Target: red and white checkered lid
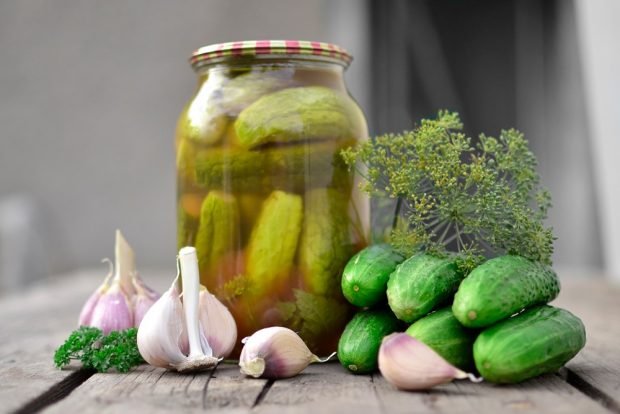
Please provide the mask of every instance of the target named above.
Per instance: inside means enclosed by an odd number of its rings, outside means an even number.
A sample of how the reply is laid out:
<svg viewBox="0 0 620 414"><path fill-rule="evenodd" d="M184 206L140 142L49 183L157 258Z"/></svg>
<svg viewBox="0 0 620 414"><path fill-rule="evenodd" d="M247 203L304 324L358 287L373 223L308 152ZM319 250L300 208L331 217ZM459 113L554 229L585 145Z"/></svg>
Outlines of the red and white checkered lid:
<svg viewBox="0 0 620 414"><path fill-rule="evenodd" d="M346 67L352 60L352 56L343 48L334 44L321 42L293 40L252 40L248 41L243 41L222 43L205 46L200 48L193 53L190 59L190 63L195 67L208 62L219 60L223 58L246 57L266 55L305 56L311 55L342 64Z"/></svg>

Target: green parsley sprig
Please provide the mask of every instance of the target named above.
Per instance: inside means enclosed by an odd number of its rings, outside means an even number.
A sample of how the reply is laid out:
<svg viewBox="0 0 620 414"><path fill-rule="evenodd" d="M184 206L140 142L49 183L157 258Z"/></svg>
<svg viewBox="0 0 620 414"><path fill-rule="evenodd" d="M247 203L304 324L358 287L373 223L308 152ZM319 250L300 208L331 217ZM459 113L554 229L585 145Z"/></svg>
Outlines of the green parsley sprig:
<svg viewBox="0 0 620 414"><path fill-rule="evenodd" d="M137 343L137 329L133 328L122 331L114 331L105 336L99 328L83 326L72 332L63 345L56 350L54 357L54 363L59 368L65 367L73 360L79 360L85 369L94 369L99 372L106 372L112 368L119 372L127 372L132 368L144 362L138 350Z"/></svg>
<svg viewBox="0 0 620 414"><path fill-rule="evenodd" d="M397 200L397 211L389 241L404 254L410 255L420 251L442 255L456 251L465 270L471 269L485 257L508 253L518 255L550 265L554 238L551 228L545 226L543 222L551 205L550 193L540 186L536 159L523 135L515 129L502 130L498 138L480 135L476 144L462 132L463 126L457 113L440 111L436 119L424 119L415 129L397 134L382 135L343 152L346 163L366 179L361 188L372 197Z"/></svg>

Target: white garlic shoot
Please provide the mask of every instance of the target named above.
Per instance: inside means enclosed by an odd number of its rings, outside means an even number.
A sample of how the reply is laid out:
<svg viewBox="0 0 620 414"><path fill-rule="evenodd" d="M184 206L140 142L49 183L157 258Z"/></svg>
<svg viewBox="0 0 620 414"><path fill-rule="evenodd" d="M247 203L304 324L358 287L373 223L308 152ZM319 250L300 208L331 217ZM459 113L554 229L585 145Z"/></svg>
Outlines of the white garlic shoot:
<svg viewBox="0 0 620 414"><path fill-rule="evenodd" d="M136 292L132 283L132 279L136 272L135 259L135 255L133 250L121 232L117 228L115 236L115 275L114 279L118 281L126 294L132 297Z"/></svg>
<svg viewBox="0 0 620 414"><path fill-rule="evenodd" d="M138 330L137 342L140 353L149 364L182 372L190 372L207 369L216 365L220 359L228 355L234 347L237 335L237 328L234 320L228 309L204 288L199 284L198 262L196 249L192 247L184 247L179 251L177 277L168 291L148 310ZM178 282L179 273L181 277L183 293L179 295Z"/></svg>
<svg viewBox="0 0 620 414"><path fill-rule="evenodd" d="M122 330L138 326L144 314L159 296L156 292L149 288L139 277L135 269L135 261L133 251L119 230L116 230L115 257L116 267L109 260L105 259L110 265L110 271L102 285L97 288L84 304L78 320L78 326L90 326L100 328L105 335L112 331Z"/></svg>
<svg viewBox="0 0 620 414"><path fill-rule="evenodd" d="M406 390L424 390L445 383L450 382L454 379L469 379L474 382L480 382L482 379L458 369L449 363L432 349L423 343L405 333L394 333L384 338L379 350L378 363L380 372L387 381L399 389Z"/></svg>
<svg viewBox="0 0 620 414"><path fill-rule="evenodd" d="M179 260L182 278L181 276L183 291L183 307L189 344L189 354L187 360L177 366L177 370L182 371L192 371L209 368L217 364L218 359L213 356L213 351L207 341L203 331L200 326L199 313L199 299L200 289L198 263L196 251L195 247L183 247L179 252Z"/></svg>
<svg viewBox="0 0 620 414"><path fill-rule="evenodd" d="M241 373L256 378L287 378L297 375L313 362L325 362L335 355L334 353L325 359L321 359L312 353L300 337L293 331L287 328L275 326L259 330L243 340L244 346L241 352L239 363Z"/></svg>

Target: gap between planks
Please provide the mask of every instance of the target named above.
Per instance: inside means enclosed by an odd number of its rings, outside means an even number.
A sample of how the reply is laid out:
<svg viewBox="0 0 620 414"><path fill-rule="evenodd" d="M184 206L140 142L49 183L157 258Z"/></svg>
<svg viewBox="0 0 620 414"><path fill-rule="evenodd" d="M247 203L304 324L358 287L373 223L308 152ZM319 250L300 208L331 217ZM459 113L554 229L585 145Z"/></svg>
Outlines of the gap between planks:
<svg viewBox="0 0 620 414"><path fill-rule="evenodd" d="M560 371L559 374L566 382L587 396L600 404L604 407L616 414L620 414L620 404L611 396L607 394L602 390L596 387L578 374L567 367L563 367Z"/></svg>
<svg viewBox="0 0 620 414"><path fill-rule="evenodd" d="M310 412L320 408L322 412L344 413L357 411L362 407L385 413L437 411L454 412L454 407L464 408L465 412L483 407L502 410L509 413L533 409L543 409L547 412L555 412L551 407L557 407L563 413L567 406L593 413L605 411L585 401L598 403L603 408L616 413L620 413L616 402L569 369L563 369L561 375L551 375L512 386L502 387L484 384L484 390L478 385L461 381L424 392L410 393L395 390L379 375L352 376L337 364L327 364L310 366L307 373L297 377L281 381L248 379L233 373L230 366L220 369L223 375L223 383L230 385L230 379L239 380L235 387L244 387L250 384L263 385L254 389L255 398L235 407L247 412L256 411L269 413L284 412ZM134 388L123 384L131 374L99 374L94 385L76 400L65 406L62 401L93 376L94 372L86 370L76 371L16 411L15 414L29 414L39 412L49 407L52 412L82 411L86 412L97 411L97 404L107 405L117 391L125 409L133 411L130 402L134 391L142 385L149 384L153 389L166 374L183 386L177 388L183 396L191 399L190 387L199 376L178 374L147 367L133 377ZM211 408L225 408L228 404L222 396L210 395L209 391L218 392L218 387L210 391L209 385L218 379L219 365L209 371L202 386L200 403L185 407L204 410ZM583 399L573 395L564 388L569 385L589 398ZM143 401L139 408L157 411L157 401L153 404ZM547 395L530 395L534 390L556 396L555 400ZM101 390L102 385L105 389L100 393L92 393L92 388ZM208 403L208 397L212 397L218 404ZM275 388L275 395L268 394Z"/></svg>

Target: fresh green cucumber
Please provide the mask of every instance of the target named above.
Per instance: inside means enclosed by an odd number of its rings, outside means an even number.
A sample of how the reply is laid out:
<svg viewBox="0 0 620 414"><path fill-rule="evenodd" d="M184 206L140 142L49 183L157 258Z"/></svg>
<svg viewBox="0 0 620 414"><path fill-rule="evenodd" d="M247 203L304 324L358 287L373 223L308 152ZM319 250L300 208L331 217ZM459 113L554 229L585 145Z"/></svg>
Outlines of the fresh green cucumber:
<svg viewBox="0 0 620 414"><path fill-rule="evenodd" d="M476 367L482 376L488 381L498 383L516 383L546 373L555 372L578 353L584 347L586 339L585 328L581 320L566 310L545 305L529 309L518 315L503 321L484 330L475 341L473 350Z"/></svg>
<svg viewBox="0 0 620 414"><path fill-rule="evenodd" d="M400 323L396 317L388 310L367 310L358 312L347 325L339 341L337 354L338 358L342 365L350 371L357 374L370 373L376 371L377 367L378 352L382 339L387 335L396 331L400 328Z"/></svg>
<svg viewBox="0 0 620 414"><path fill-rule="evenodd" d="M349 260L343 272L341 283L342 290L345 297L351 304L360 307L367 307L374 306L385 298L387 284L390 274L395 270L396 266L405 259L388 244L377 244L366 248L359 252Z"/></svg>
<svg viewBox="0 0 620 414"><path fill-rule="evenodd" d="M473 343L476 338L477 332L463 327L453 315L450 306L436 311L420 319L412 324L406 331L407 334L415 338L429 346L450 363L463 370L470 372L474 365L473 356Z"/></svg>
<svg viewBox="0 0 620 414"><path fill-rule="evenodd" d="M408 259L400 264L390 276L387 285L388 304L394 313L400 320L411 323L426 315L439 306L451 299L459 284L463 278L462 274L458 269L453 258L440 258L426 254L419 254Z"/></svg>
<svg viewBox="0 0 620 414"><path fill-rule="evenodd" d="M518 312L527 307L546 303L552 300L559 294L560 284L556 274L550 267L518 256L506 255L489 260L473 270L461 284L455 296L452 308L455 317L464 325L468 327L477 328L489 326Z"/></svg>

